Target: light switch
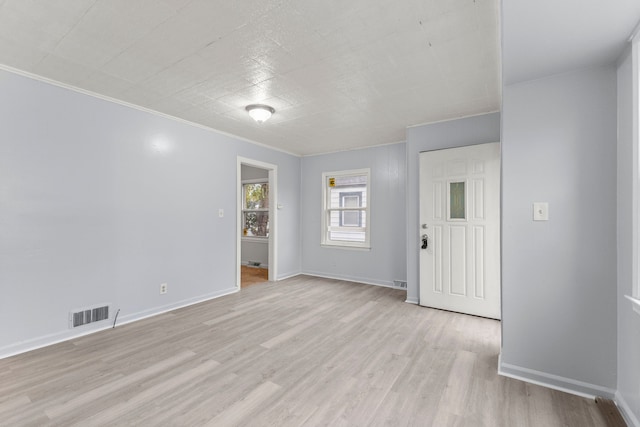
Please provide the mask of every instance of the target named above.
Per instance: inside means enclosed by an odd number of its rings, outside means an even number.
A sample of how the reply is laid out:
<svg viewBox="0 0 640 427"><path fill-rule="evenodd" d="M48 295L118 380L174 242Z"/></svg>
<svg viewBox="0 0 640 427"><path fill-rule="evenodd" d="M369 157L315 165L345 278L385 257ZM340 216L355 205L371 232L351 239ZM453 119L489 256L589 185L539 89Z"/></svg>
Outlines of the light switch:
<svg viewBox="0 0 640 427"><path fill-rule="evenodd" d="M220 218L224 217L224 211L223 209L219 209L218 214Z"/></svg>
<svg viewBox="0 0 640 427"><path fill-rule="evenodd" d="M547 202L533 202L533 221L549 221L549 208Z"/></svg>

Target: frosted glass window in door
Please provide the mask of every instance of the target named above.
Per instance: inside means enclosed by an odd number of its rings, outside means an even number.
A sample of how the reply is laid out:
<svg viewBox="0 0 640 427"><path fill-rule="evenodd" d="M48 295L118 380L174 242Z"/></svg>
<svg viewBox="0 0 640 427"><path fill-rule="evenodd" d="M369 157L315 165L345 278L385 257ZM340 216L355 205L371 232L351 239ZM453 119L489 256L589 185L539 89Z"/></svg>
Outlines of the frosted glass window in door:
<svg viewBox="0 0 640 427"><path fill-rule="evenodd" d="M465 182L464 181L460 182L450 182L449 185L449 219L456 220L454 219L462 220L466 219L466 199Z"/></svg>

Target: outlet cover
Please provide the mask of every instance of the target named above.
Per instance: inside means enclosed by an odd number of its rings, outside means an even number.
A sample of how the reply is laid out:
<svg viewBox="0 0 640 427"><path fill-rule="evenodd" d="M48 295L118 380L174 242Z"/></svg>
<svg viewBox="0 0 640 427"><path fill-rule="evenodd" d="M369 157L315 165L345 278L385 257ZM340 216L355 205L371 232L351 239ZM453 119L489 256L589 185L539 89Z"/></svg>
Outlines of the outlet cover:
<svg viewBox="0 0 640 427"><path fill-rule="evenodd" d="M167 283L162 283L160 286L160 294L166 294L168 290L168 286Z"/></svg>
<svg viewBox="0 0 640 427"><path fill-rule="evenodd" d="M533 202L533 221L549 221L549 207L547 202Z"/></svg>

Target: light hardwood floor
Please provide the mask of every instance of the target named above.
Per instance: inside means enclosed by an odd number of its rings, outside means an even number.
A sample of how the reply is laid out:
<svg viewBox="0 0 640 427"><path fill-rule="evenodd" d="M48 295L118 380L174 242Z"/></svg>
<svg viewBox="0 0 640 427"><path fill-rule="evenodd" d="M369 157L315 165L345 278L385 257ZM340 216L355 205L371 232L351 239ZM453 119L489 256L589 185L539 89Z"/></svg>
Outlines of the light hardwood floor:
<svg viewBox="0 0 640 427"><path fill-rule="evenodd" d="M0 426L53 425L230 426L234 425L277 426L319 425L458 426L606 426L593 401L496 375L501 325L496 321L415 306L404 302L405 293L400 290L301 276L291 279L254 286L238 293L0 361Z"/></svg>
<svg viewBox="0 0 640 427"><path fill-rule="evenodd" d="M241 288L243 289L256 284L260 284L268 281L268 269L251 267L243 265L241 267Z"/></svg>

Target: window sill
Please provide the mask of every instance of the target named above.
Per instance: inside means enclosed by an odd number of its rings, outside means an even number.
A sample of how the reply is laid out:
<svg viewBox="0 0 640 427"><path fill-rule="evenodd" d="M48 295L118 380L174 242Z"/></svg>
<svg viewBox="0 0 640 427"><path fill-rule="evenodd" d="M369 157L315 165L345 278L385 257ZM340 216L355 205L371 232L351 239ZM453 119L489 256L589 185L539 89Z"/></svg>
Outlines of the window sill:
<svg viewBox="0 0 640 427"><path fill-rule="evenodd" d="M634 311L639 314L640 314L640 300L630 296L626 295L625 294L625 298L629 299L632 302Z"/></svg>
<svg viewBox="0 0 640 427"><path fill-rule="evenodd" d="M241 239L242 241L253 242L264 243L268 243L269 239L268 237L245 236L244 236L242 236Z"/></svg>
<svg viewBox="0 0 640 427"><path fill-rule="evenodd" d="M369 251L372 249L368 246L355 246L343 245L329 244L323 243L322 242L321 247L325 248L338 249L354 250L359 251Z"/></svg>

